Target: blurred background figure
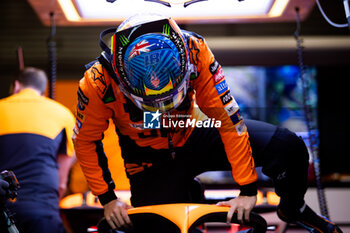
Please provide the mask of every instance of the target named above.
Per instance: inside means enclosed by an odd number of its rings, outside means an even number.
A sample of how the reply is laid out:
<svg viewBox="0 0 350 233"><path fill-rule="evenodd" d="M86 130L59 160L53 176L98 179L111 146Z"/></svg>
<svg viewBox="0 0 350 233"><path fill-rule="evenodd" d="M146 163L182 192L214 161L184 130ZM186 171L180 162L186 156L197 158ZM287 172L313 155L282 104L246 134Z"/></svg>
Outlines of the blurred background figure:
<svg viewBox="0 0 350 233"><path fill-rule="evenodd" d="M13 203L7 203L8 209L15 214L16 224L20 232L60 233L65 231L60 217L58 204L59 200L65 194L68 173L74 158L73 144L71 140L74 123L73 114L65 107L57 102L43 96L47 85L47 77L43 70L30 67L21 70L14 83L14 92L12 96L0 100L0 170L8 169L14 171L20 184L17 200Z"/></svg>
<svg viewBox="0 0 350 233"><path fill-rule="evenodd" d="M8 189L9 184L5 181L0 179L0 194L1 198L3 196L5 196L6 192L7 187Z"/></svg>

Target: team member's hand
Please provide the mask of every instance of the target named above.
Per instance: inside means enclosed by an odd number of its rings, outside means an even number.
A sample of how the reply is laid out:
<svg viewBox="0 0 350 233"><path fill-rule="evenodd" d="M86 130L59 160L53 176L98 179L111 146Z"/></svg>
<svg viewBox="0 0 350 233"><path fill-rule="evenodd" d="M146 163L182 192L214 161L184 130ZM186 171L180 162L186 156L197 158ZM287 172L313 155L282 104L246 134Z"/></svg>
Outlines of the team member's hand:
<svg viewBox="0 0 350 233"><path fill-rule="evenodd" d="M133 207L123 202L118 199L116 199L104 205L104 215L108 223L111 227L113 229L114 229L122 227L126 227L126 228L132 225L131 221L127 213L127 209L129 209Z"/></svg>
<svg viewBox="0 0 350 233"><path fill-rule="evenodd" d="M246 221L249 221L249 216L251 211L255 205L257 200L257 196L239 196L235 198L228 201L225 201L217 203L218 206L228 206L231 208L228 212L227 218L227 222L230 223L233 215L236 211L237 213L237 218L239 222L243 222L243 216Z"/></svg>
<svg viewBox="0 0 350 233"><path fill-rule="evenodd" d="M59 200L61 200L63 198L67 188L67 185L65 184L59 184L58 190L59 196Z"/></svg>
<svg viewBox="0 0 350 233"><path fill-rule="evenodd" d="M4 180L0 179L0 196L5 196L7 192L5 191L7 190L9 186L8 182L7 182Z"/></svg>

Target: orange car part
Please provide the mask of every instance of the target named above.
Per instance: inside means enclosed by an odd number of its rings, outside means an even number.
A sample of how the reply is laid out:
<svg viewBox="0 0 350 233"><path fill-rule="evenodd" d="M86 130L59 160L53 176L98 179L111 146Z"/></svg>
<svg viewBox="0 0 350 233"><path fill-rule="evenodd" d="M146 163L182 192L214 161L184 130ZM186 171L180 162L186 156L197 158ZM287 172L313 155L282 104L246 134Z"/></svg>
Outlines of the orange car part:
<svg viewBox="0 0 350 233"><path fill-rule="evenodd" d="M201 217L213 213L227 213L230 207L225 207L213 205L201 204L165 204L163 205L157 205L141 207L129 209L128 212L129 215L143 213L150 213L159 215L169 220L175 224L180 229L181 233L187 233L189 228L191 227L193 223Z"/></svg>
<svg viewBox="0 0 350 233"><path fill-rule="evenodd" d="M82 206L83 204L88 206L95 207L102 207L98 199L90 192L86 192L84 195L81 193L72 194L67 196L60 201L60 208L66 209L78 207ZM257 205L266 204L274 205L278 205L280 199L275 192L271 191L267 191L266 197L263 197L262 191L258 191L257 200ZM234 196L239 196L239 190L226 190L205 190L205 197L211 197L215 199L218 199L227 197L228 193ZM131 194L129 190L119 190L115 191L117 196L124 202L131 205L130 200Z"/></svg>

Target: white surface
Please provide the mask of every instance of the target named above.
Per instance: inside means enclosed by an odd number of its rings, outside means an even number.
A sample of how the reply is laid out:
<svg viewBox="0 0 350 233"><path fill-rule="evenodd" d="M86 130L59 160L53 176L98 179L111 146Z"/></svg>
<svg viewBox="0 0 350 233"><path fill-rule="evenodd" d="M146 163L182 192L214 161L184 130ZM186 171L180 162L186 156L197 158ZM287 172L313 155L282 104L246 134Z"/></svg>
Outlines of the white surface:
<svg viewBox="0 0 350 233"><path fill-rule="evenodd" d="M331 220L337 223L345 223L350 224L350 188L325 188L325 192L328 208L329 216ZM306 203L314 210L318 213L320 213L320 210L318 202L317 192L316 188L309 188L306 194L305 199Z"/></svg>

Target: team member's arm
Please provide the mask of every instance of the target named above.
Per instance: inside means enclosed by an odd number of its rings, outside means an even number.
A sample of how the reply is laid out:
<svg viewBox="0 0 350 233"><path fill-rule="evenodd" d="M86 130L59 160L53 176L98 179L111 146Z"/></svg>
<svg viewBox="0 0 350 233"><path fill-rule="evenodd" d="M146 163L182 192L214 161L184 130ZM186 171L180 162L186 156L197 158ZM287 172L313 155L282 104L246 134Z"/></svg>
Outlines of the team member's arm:
<svg viewBox="0 0 350 233"><path fill-rule="evenodd" d="M69 171L75 159L75 156L69 156L66 154L61 154L61 153L57 155L58 170L59 178L59 190L58 188L59 194L59 199L61 199L64 195L66 191L67 188L68 178Z"/></svg>
<svg viewBox="0 0 350 233"><path fill-rule="evenodd" d="M192 81L192 86L196 92L196 101L201 110L209 117L221 121L221 127L219 130L225 149L229 161L232 167L232 172L234 180L241 186L241 192L239 197L229 202L217 203L220 205L230 205L231 209L228 214L228 220L230 220L234 212L238 210L238 219L242 220L243 214L248 221L249 213L256 203L256 196L257 190L256 186L257 176L247 131L242 118L239 113L239 107L231 94L221 68L203 39L191 36L189 46L193 54L199 53L193 57L194 64L197 64L199 77Z"/></svg>
<svg viewBox="0 0 350 233"><path fill-rule="evenodd" d="M66 191L69 171L72 165L75 158L74 148L72 139L74 123L75 123L75 118L69 109L65 109L61 116L61 121L63 122L64 132L65 137L62 140L58 151L57 158L58 170L59 180L59 184L58 188L59 200L63 197Z"/></svg>
<svg viewBox="0 0 350 233"><path fill-rule="evenodd" d="M76 153L77 158L91 190L94 195L98 196L101 203L104 207L106 219L112 228L131 223L126 211L129 206L118 200L114 192L115 186L108 168L107 158L104 152L102 143L103 133L108 127L109 120L112 116L112 111L106 107L101 99L103 93L101 92L102 88L95 81L93 72L98 72L103 73L102 68L100 64L95 64L92 68L85 72L84 78L79 82L78 99L78 103L76 115L76 123L73 136Z"/></svg>

